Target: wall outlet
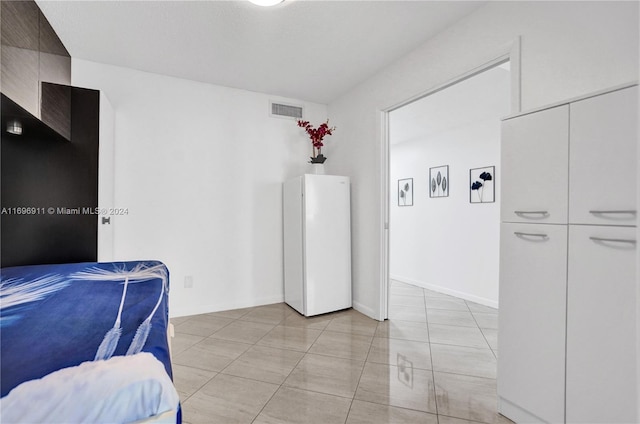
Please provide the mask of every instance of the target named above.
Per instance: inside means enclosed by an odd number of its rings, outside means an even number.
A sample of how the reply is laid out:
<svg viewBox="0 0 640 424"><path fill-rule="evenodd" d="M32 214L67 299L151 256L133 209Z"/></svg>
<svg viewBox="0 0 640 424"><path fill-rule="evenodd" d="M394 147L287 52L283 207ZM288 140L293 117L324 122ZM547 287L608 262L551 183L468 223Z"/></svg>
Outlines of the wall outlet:
<svg viewBox="0 0 640 424"><path fill-rule="evenodd" d="M184 288L193 288L193 277L191 276L185 276L184 281Z"/></svg>

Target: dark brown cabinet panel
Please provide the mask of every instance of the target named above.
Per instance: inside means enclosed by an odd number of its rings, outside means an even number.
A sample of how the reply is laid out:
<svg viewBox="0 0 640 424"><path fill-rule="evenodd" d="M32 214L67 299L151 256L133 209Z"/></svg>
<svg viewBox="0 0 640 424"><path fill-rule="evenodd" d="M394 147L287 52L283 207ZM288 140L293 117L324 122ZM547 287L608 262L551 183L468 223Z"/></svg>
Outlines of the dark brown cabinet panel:
<svg viewBox="0 0 640 424"><path fill-rule="evenodd" d="M68 99L69 94L62 96L62 89L40 85L44 82L66 85L71 85L71 58L65 47L34 1L3 1L1 7L2 38L1 62L2 93L28 111L32 115L41 119L66 138L70 140L69 102L59 103L61 99ZM50 94L55 97L49 99Z"/></svg>

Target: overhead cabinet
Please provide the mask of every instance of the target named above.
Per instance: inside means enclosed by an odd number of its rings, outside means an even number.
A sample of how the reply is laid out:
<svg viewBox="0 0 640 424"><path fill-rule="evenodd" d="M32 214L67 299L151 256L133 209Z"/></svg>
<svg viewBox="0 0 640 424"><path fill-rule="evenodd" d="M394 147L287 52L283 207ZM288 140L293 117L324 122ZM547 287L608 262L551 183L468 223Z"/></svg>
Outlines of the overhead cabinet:
<svg viewBox="0 0 640 424"><path fill-rule="evenodd" d="M638 86L626 89L572 103L570 117L570 161L569 165L570 181L569 201L570 205L570 222L577 224L614 225L637 225L636 207L637 177L637 144Z"/></svg>
<svg viewBox="0 0 640 424"><path fill-rule="evenodd" d="M537 113L525 115L517 119L504 121L502 128L502 187L501 220L511 222L546 223L567 224L568 208L567 188L568 182L569 126L569 106L565 105Z"/></svg>
<svg viewBox="0 0 640 424"><path fill-rule="evenodd" d="M498 376L499 409L503 414L517 422L620 423L638 422L638 387L635 350L636 330L637 202L638 87L630 86L503 120L502 137L502 210L500 276L500 306Z"/></svg>

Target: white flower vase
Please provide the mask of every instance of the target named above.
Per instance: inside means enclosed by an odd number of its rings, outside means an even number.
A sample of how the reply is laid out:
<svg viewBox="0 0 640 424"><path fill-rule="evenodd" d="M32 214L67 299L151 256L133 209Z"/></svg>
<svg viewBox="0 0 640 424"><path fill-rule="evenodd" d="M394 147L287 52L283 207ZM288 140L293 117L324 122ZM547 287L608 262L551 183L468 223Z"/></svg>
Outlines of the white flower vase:
<svg viewBox="0 0 640 424"><path fill-rule="evenodd" d="M309 173L316 175L324 175L325 173L324 164L318 163L312 163L310 164L311 168L311 172Z"/></svg>

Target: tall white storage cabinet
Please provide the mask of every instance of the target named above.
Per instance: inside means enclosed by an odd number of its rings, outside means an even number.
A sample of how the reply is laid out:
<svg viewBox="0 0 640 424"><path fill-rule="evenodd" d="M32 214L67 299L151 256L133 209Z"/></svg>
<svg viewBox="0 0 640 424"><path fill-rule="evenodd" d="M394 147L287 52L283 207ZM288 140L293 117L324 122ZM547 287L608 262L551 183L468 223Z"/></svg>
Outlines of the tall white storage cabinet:
<svg viewBox="0 0 640 424"><path fill-rule="evenodd" d="M285 302L305 316L311 316L348 308L352 306L351 268L350 210L350 183L348 177L328 175L314 175L306 174L286 181L283 186L284 233L284 276Z"/></svg>
<svg viewBox="0 0 640 424"><path fill-rule="evenodd" d="M634 85L577 99L507 119L503 122L502 143L502 185L498 383L499 411L516 422L585 423L635 423L640 422L636 342L638 321L636 300L637 254L637 201L638 87Z"/></svg>

